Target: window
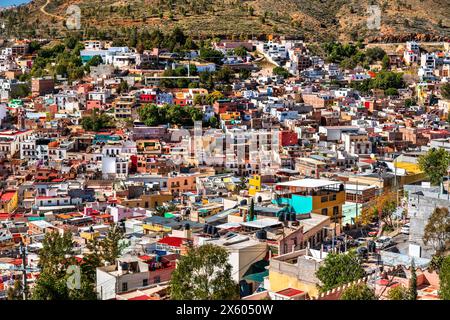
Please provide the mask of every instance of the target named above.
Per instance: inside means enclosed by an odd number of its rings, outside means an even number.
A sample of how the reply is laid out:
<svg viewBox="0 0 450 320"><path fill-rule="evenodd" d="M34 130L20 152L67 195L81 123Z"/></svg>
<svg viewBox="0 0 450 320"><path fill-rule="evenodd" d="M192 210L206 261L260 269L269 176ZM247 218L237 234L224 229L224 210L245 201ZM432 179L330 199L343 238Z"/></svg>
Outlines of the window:
<svg viewBox="0 0 450 320"><path fill-rule="evenodd" d="M322 211L322 215L328 215L328 210L329 209L325 208L323 209L322 209L321 213Z"/></svg>
<svg viewBox="0 0 450 320"><path fill-rule="evenodd" d="M122 291L124 292L128 290L128 286L127 282L123 282L125 283L122 283Z"/></svg>
<svg viewBox="0 0 450 320"><path fill-rule="evenodd" d="M333 208L333 216L337 216L339 213L339 208L340 207L336 206L334 207Z"/></svg>
<svg viewBox="0 0 450 320"><path fill-rule="evenodd" d="M141 285L145 286L143 287L148 286L148 279L143 279L143 284Z"/></svg>
<svg viewBox="0 0 450 320"><path fill-rule="evenodd" d="M323 202L327 202L328 201L328 197L327 196L323 196L322 198L321 196L321 200L322 204Z"/></svg>
<svg viewBox="0 0 450 320"><path fill-rule="evenodd" d="M149 208L149 203L147 200L145 203L145 208Z"/></svg>
<svg viewBox="0 0 450 320"><path fill-rule="evenodd" d="M161 282L160 277L161 276L155 276L154 279L154 283L160 283Z"/></svg>

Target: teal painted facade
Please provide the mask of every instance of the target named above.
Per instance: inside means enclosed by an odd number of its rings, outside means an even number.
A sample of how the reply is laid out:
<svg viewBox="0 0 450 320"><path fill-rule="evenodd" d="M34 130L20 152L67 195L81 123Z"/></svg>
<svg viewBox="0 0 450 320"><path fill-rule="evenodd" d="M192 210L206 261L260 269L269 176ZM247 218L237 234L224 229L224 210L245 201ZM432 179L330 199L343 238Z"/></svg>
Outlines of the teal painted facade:
<svg viewBox="0 0 450 320"><path fill-rule="evenodd" d="M293 209L296 214L307 214L311 212L313 208L313 200L312 196L302 196L293 194L291 199L292 203L291 205Z"/></svg>
<svg viewBox="0 0 450 320"><path fill-rule="evenodd" d="M93 142L94 144L100 142L105 142L105 143L109 141L120 141L120 137L119 136L105 135L98 135L98 134L94 136L94 140Z"/></svg>
<svg viewBox="0 0 450 320"><path fill-rule="evenodd" d="M291 198L281 198L272 201L273 203L278 205L281 206L288 206L289 210L289 212L293 212L297 214L308 214L312 211L313 207L313 201L312 196L302 196L293 194L292 193Z"/></svg>

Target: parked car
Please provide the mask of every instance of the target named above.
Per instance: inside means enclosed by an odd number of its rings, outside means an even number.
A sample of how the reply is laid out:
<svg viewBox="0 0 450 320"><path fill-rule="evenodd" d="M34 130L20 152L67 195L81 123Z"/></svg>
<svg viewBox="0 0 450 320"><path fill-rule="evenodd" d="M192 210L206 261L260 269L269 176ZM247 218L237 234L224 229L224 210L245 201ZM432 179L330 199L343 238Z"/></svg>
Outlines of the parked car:
<svg viewBox="0 0 450 320"><path fill-rule="evenodd" d="M368 232L368 235L374 237L372 236L376 236L378 233L378 231L377 230L373 230L373 231Z"/></svg>
<svg viewBox="0 0 450 320"><path fill-rule="evenodd" d="M366 244L369 239L368 239L364 237L359 237L361 238L358 238L354 240L358 245L362 245Z"/></svg>
<svg viewBox="0 0 450 320"><path fill-rule="evenodd" d="M369 254L368 248L363 246L364 247L358 247L356 250L358 256L364 259L367 259L368 257L368 252Z"/></svg>
<svg viewBox="0 0 450 320"><path fill-rule="evenodd" d="M408 222L407 224L403 225L403 227L402 227L400 232L403 234L409 235L410 230L410 226Z"/></svg>
<svg viewBox="0 0 450 320"><path fill-rule="evenodd" d="M383 236L379 238L375 241L376 247L378 249L383 249L390 246L394 244L394 242L392 238L391 237Z"/></svg>

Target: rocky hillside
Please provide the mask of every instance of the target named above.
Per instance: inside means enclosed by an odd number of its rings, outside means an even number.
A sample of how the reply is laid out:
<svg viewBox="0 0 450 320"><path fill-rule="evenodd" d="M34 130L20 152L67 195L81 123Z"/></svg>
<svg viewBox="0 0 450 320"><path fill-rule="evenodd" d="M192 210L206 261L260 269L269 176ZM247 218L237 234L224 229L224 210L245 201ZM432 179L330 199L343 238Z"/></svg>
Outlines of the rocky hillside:
<svg viewBox="0 0 450 320"><path fill-rule="evenodd" d="M175 26L179 26L195 37L225 36L239 38L258 37L270 34L279 34L306 39L308 41L335 40L352 41L363 39L369 42L400 42L413 38L421 40L438 41L450 38L450 0L264 0L38 0L34 0L30 4L0 13L0 19L6 22L6 31L11 34L32 35L60 35L67 31L65 24L67 17L67 8L71 5L78 5L81 10L81 25L83 32L95 35L100 34L115 37L125 34L124 29L132 27L167 30ZM367 25L368 5L378 5L381 12L381 29L369 29Z"/></svg>

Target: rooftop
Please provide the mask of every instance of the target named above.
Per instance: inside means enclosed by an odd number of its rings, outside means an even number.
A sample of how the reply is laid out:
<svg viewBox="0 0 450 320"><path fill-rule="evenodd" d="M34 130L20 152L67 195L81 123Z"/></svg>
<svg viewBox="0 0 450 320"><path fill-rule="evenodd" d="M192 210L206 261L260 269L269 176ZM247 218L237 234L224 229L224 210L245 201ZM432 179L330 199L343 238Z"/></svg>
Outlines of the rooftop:
<svg viewBox="0 0 450 320"><path fill-rule="evenodd" d="M277 186L289 187L310 188L317 188L340 184L343 182L339 181L336 181L320 179L299 179L301 180L296 180L279 183L278 182Z"/></svg>

